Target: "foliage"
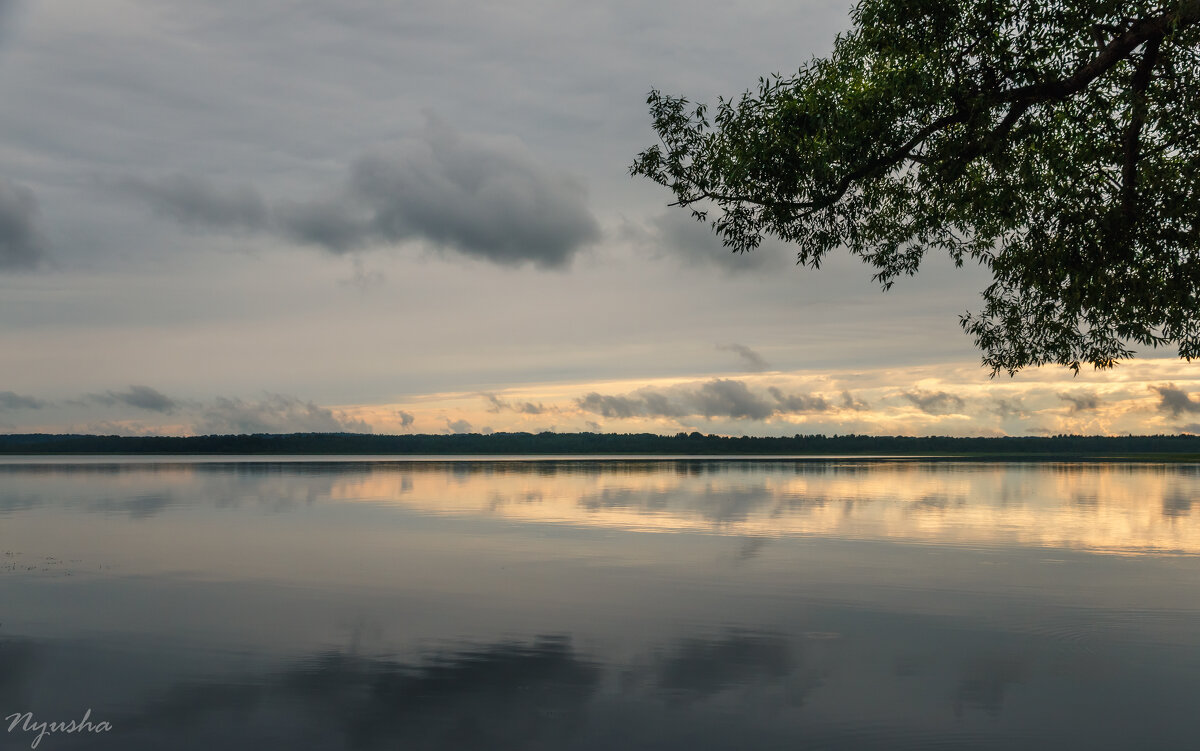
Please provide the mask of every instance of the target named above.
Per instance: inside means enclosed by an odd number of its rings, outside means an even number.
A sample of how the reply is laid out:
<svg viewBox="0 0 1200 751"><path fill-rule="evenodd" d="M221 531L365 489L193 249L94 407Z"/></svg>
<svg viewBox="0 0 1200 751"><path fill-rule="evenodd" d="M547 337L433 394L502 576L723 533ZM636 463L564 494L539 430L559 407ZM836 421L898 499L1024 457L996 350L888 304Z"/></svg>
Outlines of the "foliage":
<svg viewBox="0 0 1200 751"><path fill-rule="evenodd" d="M1200 354L1200 0L1156 2L1104 0L861 0L852 13L853 31L837 38L831 56L810 61L791 77L769 77L736 100L721 99L714 110L654 91L647 101L661 143L640 154L630 170L673 190L676 205L689 207L735 251L751 251L768 234L799 245L798 262L817 268L828 252L843 246L877 269L876 278L886 290L901 275L913 275L930 249L985 265L994 276L980 311L961 318L994 373L1047 363L1104 368L1132 355L1131 345L1174 345L1189 360Z"/></svg>

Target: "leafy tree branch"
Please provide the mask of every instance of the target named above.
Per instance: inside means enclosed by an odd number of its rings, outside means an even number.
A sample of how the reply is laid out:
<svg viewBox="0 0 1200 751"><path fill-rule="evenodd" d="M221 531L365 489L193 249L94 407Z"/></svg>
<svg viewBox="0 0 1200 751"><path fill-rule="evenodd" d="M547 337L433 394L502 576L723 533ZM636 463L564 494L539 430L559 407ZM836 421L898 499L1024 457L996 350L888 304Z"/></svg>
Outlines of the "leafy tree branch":
<svg viewBox="0 0 1200 751"><path fill-rule="evenodd" d="M843 247L877 268L876 279L887 289L901 275L915 273L929 249L946 250L959 265L969 259L989 267L994 281L983 293L983 310L961 317L993 373L1048 363L1105 368L1132 354L1131 345L1173 346L1188 360L1200 354L1200 2L1036 2L1030 0L864 0L852 11L853 30L837 39L830 57L811 60L795 76L762 78L757 91L718 101L710 121L708 106L654 91L647 100L660 143L639 154L630 171L670 188L677 204L707 221L733 251L752 251L767 234L798 245L797 262L817 267L827 252Z"/></svg>

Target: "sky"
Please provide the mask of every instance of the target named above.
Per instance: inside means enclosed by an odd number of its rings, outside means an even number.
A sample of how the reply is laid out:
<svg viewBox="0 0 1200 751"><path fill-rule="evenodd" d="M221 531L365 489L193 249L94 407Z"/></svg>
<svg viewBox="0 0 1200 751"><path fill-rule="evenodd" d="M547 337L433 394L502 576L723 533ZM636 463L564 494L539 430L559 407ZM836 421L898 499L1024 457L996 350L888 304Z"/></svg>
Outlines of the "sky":
<svg viewBox="0 0 1200 751"><path fill-rule="evenodd" d="M622 2L302 0L0 1L0 254L0 432L163 434L336 431L403 433L580 431L781 435L821 433L1008 435L1200 432L1200 370L1159 350L1101 373L1044 367L992 378L957 321L978 308L987 273L931 256L919 274L882 293L867 266L845 255L829 257L819 271L795 266L795 249L770 241L749 255L732 255L660 187L628 175L629 163L655 140L644 99L652 87L708 103L756 86L759 76L793 72L849 27L847 2Z"/></svg>

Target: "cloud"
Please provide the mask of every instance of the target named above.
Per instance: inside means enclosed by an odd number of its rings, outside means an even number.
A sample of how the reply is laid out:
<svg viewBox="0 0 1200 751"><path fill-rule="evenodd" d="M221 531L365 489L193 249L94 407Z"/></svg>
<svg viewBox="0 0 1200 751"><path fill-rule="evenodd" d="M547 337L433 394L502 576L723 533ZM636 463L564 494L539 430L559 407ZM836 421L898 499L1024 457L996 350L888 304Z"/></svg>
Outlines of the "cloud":
<svg viewBox="0 0 1200 751"><path fill-rule="evenodd" d="M39 224L40 209L35 194L29 188L0 178L0 270L10 270L31 269L36 267L45 259L46 245Z"/></svg>
<svg viewBox="0 0 1200 751"><path fill-rule="evenodd" d="M153 388L142 385L131 385L127 391L121 392L108 391L104 394L90 394L85 398L89 401L110 405L120 404L146 410L165 413L170 413L178 406L177 402Z"/></svg>
<svg viewBox="0 0 1200 751"><path fill-rule="evenodd" d="M446 419L447 428L451 433L460 434L470 433L472 430L472 425L464 419L461 419L452 421L448 418Z"/></svg>
<svg viewBox="0 0 1200 751"><path fill-rule="evenodd" d="M292 396L277 394L270 394L259 402L245 402L241 400L218 397L213 404L203 409L195 427L196 433L207 434L293 433L298 432L371 432L371 427L364 421L340 417L328 409Z"/></svg>
<svg viewBox="0 0 1200 751"><path fill-rule="evenodd" d="M762 372L770 369L765 360L756 352L750 348L744 345L735 343L717 345L718 350L734 352L743 360L747 370L754 372Z"/></svg>
<svg viewBox="0 0 1200 751"><path fill-rule="evenodd" d="M603 395L597 392L591 392L575 401L578 407L582 410L610 418L618 418L622 419L648 415L644 398L640 396L625 396ZM679 413L669 416L683 416Z"/></svg>
<svg viewBox="0 0 1200 751"><path fill-rule="evenodd" d="M198 176L176 175L154 180L132 177L117 181L117 188L147 204L158 214L190 228L223 231L265 231L338 254L373 245L391 245L423 239L436 247L510 267L528 263L543 268L564 268L580 248L600 238L599 224L588 208L583 187L568 176L545 167L526 148L463 135L431 115L423 129L400 150L363 155L349 167L341 190L315 201L283 203L272 208L251 185L221 186Z"/></svg>
<svg viewBox="0 0 1200 751"><path fill-rule="evenodd" d="M189 228L199 230L254 231L264 229L270 219L266 202L253 187L246 185L218 185L204 178L179 174L155 179L128 177L116 181L117 189L144 202L157 214Z"/></svg>
<svg viewBox="0 0 1200 751"><path fill-rule="evenodd" d="M1025 406L1020 399L1005 399L1001 398L994 401L990 411L1004 419L1027 417L1032 413Z"/></svg>
<svg viewBox="0 0 1200 751"><path fill-rule="evenodd" d="M591 392L576 400L578 409L605 417L624 419L637 417L672 418L699 416L709 419L719 418L765 420L777 414L804 412L826 411L831 408L823 397L787 394L772 386L767 391L771 398L751 391L743 381L728 379L713 379L698 385L691 384L660 390L645 388L626 395L607 395Z"/></svg>
<svg viewBox="0 0 1200 751"><path fill-rule="evenodd" d="M587 207L583 188L568 177L545 168L527 150L466 137L432 116L416 140L400 152L365 155L352 165L344 194L335 200L291 207L281 219L292 238L339 252L362 245L421 239L462 254L509 266L530 262L544 268L565 266L579 248L599 238L599 226Z"/></svg>
<svg viewBox="0 0 1200 751"><path fill-rule="evenodd" d="M868 403L855 397L847 390L843 390L841 395L842 399L842 408L857 411L865 411L871 409Z"/></svg>
<svg viewBox="0 0 1200 751"><path fill-rule="evenodd" d="M1070 403L1070 413L1073 414L1090 411L1094 411L1100 407L1101 401L1095 393L1078 392L1074 394L1063 392L1057 394L1059 399Z"/></svg>
<svg viewBox="0 0 1200 751"><path fill-rule="evenodd" d="M1152 388L1159 393L1161 399L1158 407L1159 411L1176 417L1184 413L1195 413L1200 412L1200 401L1193 400L1188 393L1178 388L1173 383L1166 386L1153 386Z"/></svg>
<svg viewBox="0 0 1200 751"><path fill-rule="evenodd" d="M688 211L673 208L650 219L648 226L632 226L626 229L627 239L674 258L690 266L698 264L720 268L731 274L735 274L783 266L781 249L774 243L769 242L749 253L738 253L723 245L721 239L712 230L709 222L695 219Z"/></svg>
<svg viewBox="0 0 1200 751"><path fill-rule="evenodd" d="M779 403L781 411L797 413L810 412L821 412L826 411L831 408L824 398L817 396L784 394L781 390L775 387L769 387L768 391Z"/></svg>
<svg viewBox="0 0 1200 751"><path fill-rule="evenodd" d="M134 420L100 420L74 424L65 432L94 435L151 436L168 434L161 427L144 423Z"/></svg>
<svg viewBox="0 0 1200 751"><path fill-rule="evenodd" d="M378 240L372 227L372 214L364 207L355 205L350 196L346 195L299 203L286 203L276 209L276 218L281 232L289 239L305 244L318 246L334 253L339 254L361 248Z"/></svg>
<svg viewBox="0 0 1200 751"><path fill-rule="evenodd" d="M696 414L696 410L688 406L675 403L668 394L647 389L643 389L640 393L640 399L644 407L644 413L648 416L671 417L682 417L687 415Z"/></svg>
<svg viewBox="0 0 1200 751"><path fill-rule="evenodd" d="M765 420L777 410L764 399L751 393L744 382L725 379L715 379L705 383L693 394L692 401L698 413L710 419L717 416L727 416L733 418L745 418L757 420Z"/></svg>
<svg viewBox="0 0 1200 751"><path fill-rule="evenodd" d="M919 389L905 392L902 395L925 413L934 415L951 413L962 409L965 405L964 400L957 396L946 392L926 392Z"/></svg>
<svg viewBox="0 0 1200 751"><path fill-rule="evenodd" d="M353 257L353 273L351 277L339 280L340 284L353 287L364 293L372 288L384 284L385 276L381 270L368 270L365 266L361 257Z"/></svg>
<svg viewBox="0 0 1200 751"><path fill-rule="evenodd" d="M491 405L488 410L492 412L510 411L522 414L535 415L539 415L549 411L542 403L535 404L529 401L514 403L499 397L492 393L484 393L480 395L488 400Z"/></svg>
<svg viewBox="0 0 1200 751"><path fill-rule="evenodd" d="M396 415L399 419L402 428L407 428L413 425L415 418L412 414L403 410L397 410Z"/></svg>
<svg viewBox="0 0 1200 751"><path fill-rule="evenodd" d="M12 410L13 409L39 409L45 405L45 402L36 398L17 394L11 391L0 391L0 409Z"/></svg>

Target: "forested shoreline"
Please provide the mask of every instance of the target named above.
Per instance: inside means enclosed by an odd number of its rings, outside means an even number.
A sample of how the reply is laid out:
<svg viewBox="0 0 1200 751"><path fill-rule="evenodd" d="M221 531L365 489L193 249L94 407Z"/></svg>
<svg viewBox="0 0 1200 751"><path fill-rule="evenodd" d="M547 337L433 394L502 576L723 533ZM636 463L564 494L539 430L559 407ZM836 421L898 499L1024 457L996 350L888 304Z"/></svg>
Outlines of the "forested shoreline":
<svg viewBox="0 0 1200 751"><path fill-rule="evenodd" d="M542 432L528 433L379 435L348 433L313 433L185 436L148 436L21 434L0 435L0 454L279 454L344 455L352 454L421 455L821 455L1061 456L1076 457L1165 456L1179 458L1200 454L1200 435L1100 436L1068 435L1037 437L955 437L943 436L797 435L789 437L738 437L680 433L676 435Z"/></svg>

